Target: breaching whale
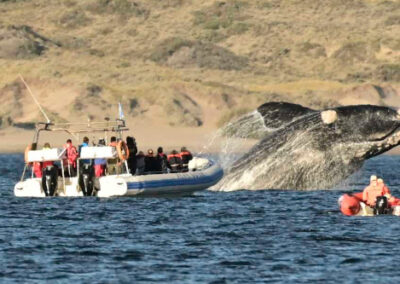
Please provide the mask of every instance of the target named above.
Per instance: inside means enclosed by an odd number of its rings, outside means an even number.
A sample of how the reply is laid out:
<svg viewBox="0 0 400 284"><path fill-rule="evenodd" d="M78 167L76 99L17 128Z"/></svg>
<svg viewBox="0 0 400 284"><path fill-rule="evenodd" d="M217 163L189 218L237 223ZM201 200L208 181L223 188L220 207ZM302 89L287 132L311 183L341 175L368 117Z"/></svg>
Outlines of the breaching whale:
<svg viewBox="0 0 400 284"><path fill-rule="evenodd" d="M258 108L257 112L264 123L262 130L263 138L228 169L225 176L217 186L221 190L250 189L296 189L305 190L330 188L342 181L360 168L365 160L383 153L400 144L400 115L398 111L387 107L370 105L359 105L338 107L320 111L311 109L295 104L280 102L265 103ZM244 122L242 117L240 123Z"/></svg>

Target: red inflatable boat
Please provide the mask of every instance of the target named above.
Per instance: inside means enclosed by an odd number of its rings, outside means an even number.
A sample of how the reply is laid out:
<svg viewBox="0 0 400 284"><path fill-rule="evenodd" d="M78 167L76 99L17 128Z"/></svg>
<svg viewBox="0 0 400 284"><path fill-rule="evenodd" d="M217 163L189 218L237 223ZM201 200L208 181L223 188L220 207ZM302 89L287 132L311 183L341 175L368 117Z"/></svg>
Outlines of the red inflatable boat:
<svg viewBox="0 0 400 284"><path fill-rule="evenodd" d="M369 216L385 214L400 216L400 199L393 197L389 199L382 197L381 201L377 201L377 204L382 206L379 208L373 208L369 206L364 202L362 198L363 194L361 191L357 193L347 193L341 196L338 201L339 207L341 211L344 215L351 216Z"/></svg>

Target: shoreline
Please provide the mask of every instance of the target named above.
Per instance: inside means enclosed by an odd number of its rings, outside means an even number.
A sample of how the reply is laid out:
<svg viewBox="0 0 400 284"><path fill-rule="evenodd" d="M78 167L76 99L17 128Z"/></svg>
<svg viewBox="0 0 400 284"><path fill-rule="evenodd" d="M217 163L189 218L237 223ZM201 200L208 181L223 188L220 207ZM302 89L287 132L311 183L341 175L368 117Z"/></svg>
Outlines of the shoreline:
<svg viewBox="0 0 400 284"><path fill-rule="evenodd" d="M160 145L163 147L165 153L168 153L174 149L179 151L182 146L186 146L190 152L197 153L219 153L223 152L227 142L234 143L234 152L241 153L248 151L259 140L251 139L240 139L217 137L217 129L205 128L190 128L154 127L140 127L136 126L134 131L127 131L125 135L134 136L137 143L138 151L142 151L146 154L148 149L153 149L154 153ZM27 146L31 143L34 134L34 130L27 130L12 128L0 130L0 154L22 154ZM49 142L52 147L63 147L67 138L73 137L64 132L41 132L40 138L39 149L45 142ZM400 147L395 147L382 155L400 155ZM73 139L73 145L78 146L82 142ZM98 138L88 135L91 141L96 140Z"/></svg>
<svg viewBox="0 0 400 284"><path fill-rule="evenodd" d="M144 127L136 125L135 130L125 132L123 136L133 136L136 140L138 151L142 151L146 154L148 149L152 149L155 153L160 145L166 154L174 150L180 151L181 147L185 146L190 151L194 153L220 153L228 140L227 138L217 136L217 129L207 128L184 128L160 127ZM35 131L13 128L0 130L0 154L16 154L23 153L26 147L32 142ZM44 143L48 142L53 147L62 148L68 138L72 139L73 143L76 147L81 144L84 136L88 136L91 143L103 137L105 135L82 135L77 139L65 132L48 132L44 131L40 133L38 149L41 149ZM253 139L239 139L229 138L229 142L234 144L234 152L244 152L250 149L257 141ZM108 137L112 136L109 132Z"/></svg>

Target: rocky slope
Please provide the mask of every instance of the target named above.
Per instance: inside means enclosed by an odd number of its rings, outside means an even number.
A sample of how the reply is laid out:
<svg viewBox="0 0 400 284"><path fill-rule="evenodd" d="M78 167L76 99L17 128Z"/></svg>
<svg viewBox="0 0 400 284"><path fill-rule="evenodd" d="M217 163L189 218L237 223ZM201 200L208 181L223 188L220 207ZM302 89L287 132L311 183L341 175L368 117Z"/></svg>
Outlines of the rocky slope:
<svg viewBox="0 0 400 284"><path fill-rule="evenodd" d="M100 120L117 115L117 103L122 101L127 119L132 125L145 124L155 127L186 127L215 129L234 116L245 112L266 101L284 100L317 108L348 104L369 103L400 107L400 2L385 0L324 1L320 0L258 0L254 1L174 0L163 1L149 0L92 0L86 1L2 0L0 5L0 97L2 104L0 111L1 128L16 127L30 128L32 122L43 119L17 76L22 74L49 115L56 121Z"/></svg>

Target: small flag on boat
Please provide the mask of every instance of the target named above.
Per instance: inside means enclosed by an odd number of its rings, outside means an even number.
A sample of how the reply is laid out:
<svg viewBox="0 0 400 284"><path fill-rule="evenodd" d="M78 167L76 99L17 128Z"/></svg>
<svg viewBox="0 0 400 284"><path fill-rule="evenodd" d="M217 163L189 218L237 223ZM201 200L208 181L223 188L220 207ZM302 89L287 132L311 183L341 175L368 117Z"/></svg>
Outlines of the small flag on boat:
<svg viewBox="0 0 400 284"><path fill-rule="evenodd" d="M119 101L119 119L124 119L124 113L123 112L121 103Z"/></svg>

